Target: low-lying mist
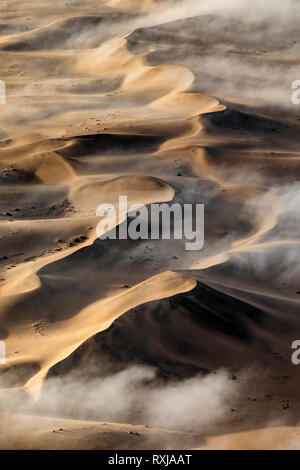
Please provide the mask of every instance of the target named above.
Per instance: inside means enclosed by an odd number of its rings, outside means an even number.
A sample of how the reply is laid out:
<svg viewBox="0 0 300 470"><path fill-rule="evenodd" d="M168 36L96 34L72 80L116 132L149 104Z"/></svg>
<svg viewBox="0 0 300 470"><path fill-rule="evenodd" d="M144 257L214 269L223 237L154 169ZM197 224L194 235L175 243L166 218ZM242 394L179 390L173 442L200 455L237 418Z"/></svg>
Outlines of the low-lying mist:
<svg viewBox="0 0 300 470"><path fill-rule="evenodd" d="M21 414L30 414L112 422L134 422L151 426L189 431L198 430L204 425L206 430L228 415L240 391L241 381L232 380L228 372L223 370L204 376L198 376L182 381L170 382L166 384L158 383L155 369L147 367L133 366L115 374L101 378L91 378L87 370L78 370L63 377L50 378L44 384L39 398L35 400L20 394L3 394L1 407L2 411L10 411Z"/></svg>

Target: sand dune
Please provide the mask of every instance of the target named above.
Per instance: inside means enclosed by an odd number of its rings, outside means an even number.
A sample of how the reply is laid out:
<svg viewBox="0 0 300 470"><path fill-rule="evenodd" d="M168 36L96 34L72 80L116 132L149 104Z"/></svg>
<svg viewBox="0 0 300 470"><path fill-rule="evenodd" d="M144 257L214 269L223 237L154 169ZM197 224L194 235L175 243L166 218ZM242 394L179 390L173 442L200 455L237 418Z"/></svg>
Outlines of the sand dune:
<svg viewBox="0 0 300 470"><path fill-rule="evenodd" d="M278 428L272 428L242 433L239 433L226 436L222 436L219 438L212 438L205 447L199 449L210 450L217 448L220 450L292 450L298 450L299 432L297 428L280 427Z"/></svg>
<svg viewBox="0 0 300 470"><path fill-rule="evenodd" d="M167 448L290 448L296 444L299 402L293 385L275 377L296 377L297 370L290 362L290 347L297 334L299 301L298 266L300 237L298 228L299 158L299 122L290 98L290 83L299 60L298 27L288 14L280 27L262 11L256 21L244 15L191 13L188 2L164 2L163 7L153 0L69 2L3 2L0 29L0 79L6 82L7 104L0 107L0 268L0 338L6 342L6 364L0 365L1 411L15 397L42 400L52 376L63 378L85 368L85 363L98 363L92 374L101 377L134 365L155 367L160 379L180 381L198 374L208 375L225 367L229 374L241 374L250 369L267 371L266 377L253 380L249 393L260 397L254 401L243 388L234 410L227 409L220 425L187 433L177 429L113 424L74 419L41 417L29 418L20 405L20 416L2 415L0 425L15 423L10 434L0 441L0 448L148 448L152 445ZM205 204L205 245L202 251L189 252L184 249L184 240L99 240L96 230L99 219L95 211L100 203L118 204L119 195L128 195L128 202L149 205L156 202ZM285 406L293 400L293 413ZM272 436L265 431L271 422ZM283 359L274 362L274 353Z"/></svg>
<svg viewBox="0 0 300 470"><path fill-rule="evenodd" d="M46 449L57 450L65 449L74 450L80 449L85 450L110 450L112 446L122 450L133 449L150 449L164 446L168 447L170 441L177 449L188 448L188 443L192 442L196 443L200 441L189 433L160 429L150 429L144 426L125 424L118 424L106 422L99 422L41 417L34 417L14 415L10 416L6 415L2 415L1 423L10 425L13 430L0 444L11 450L21 447L27 450L33 449L44 450Z"/></svg>

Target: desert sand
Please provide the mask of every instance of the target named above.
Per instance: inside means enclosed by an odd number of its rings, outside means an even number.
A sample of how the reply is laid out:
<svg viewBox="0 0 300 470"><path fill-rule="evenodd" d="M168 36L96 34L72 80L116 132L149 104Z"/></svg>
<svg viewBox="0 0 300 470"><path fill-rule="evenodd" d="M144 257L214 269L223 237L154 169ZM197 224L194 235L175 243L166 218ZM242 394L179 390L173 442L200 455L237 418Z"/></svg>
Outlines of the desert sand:
<svg viewBox="0 0 300 470"><path fill-rule="evenodd" d="M251 9L246 1L219 4L149 0L95 1L0 0L0 79L6 83L6 104L0 105L0 340L6 344L5 364L0 365L0 449L281 449L299 448L300 401L298 394L300 371L291 361L291 343L300 337L299 225L300 135L299 110L291 101L291 82L296 79L300 53L297 4L290 0L283 11L261 6ZM186 251L182 240L98 240L96 210L100 203L118 203L119 196L126 194L130 204L177 203L205 204L205 243L202 251Z"/></svg>

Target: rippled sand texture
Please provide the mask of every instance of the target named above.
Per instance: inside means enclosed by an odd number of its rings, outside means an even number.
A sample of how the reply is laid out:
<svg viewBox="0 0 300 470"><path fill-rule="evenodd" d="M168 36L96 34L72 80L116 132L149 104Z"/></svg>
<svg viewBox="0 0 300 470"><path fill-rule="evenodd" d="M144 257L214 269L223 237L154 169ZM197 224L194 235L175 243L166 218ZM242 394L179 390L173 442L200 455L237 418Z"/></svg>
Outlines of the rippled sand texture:
<svg viewBox="0 0 300 470"><path fill-rule="evenodd" d="M7 359L0 376L2 408L6 412L13 395L21 412L24 400L42 400L50 377L63 377L93 361L93 374L116 373L128 366L153 367L164 380L184 380L224 368L240 382L240 373L248 375L248 386L240 391L222 417L222 427L193 428L191 435L174 424L169 431L163 422L145 431L140 418L140 442L130 425L110 424L108 435L100 422L69 419L40 417L33 420L12 418L16 425L9 438L1 437L1 448L144 448L151 446L198 448L255 448L265 442L266 448L297 447L297 427L299 411L297 368L290 363L291 344L299 335L299 252L300 129L298 108L291 104L291 82L297 79L300 50L296 2L286 1L284 11L259 7L250 11L246 1L216 4L168 1L30 1L0 0L0 77L7 85L7 105L0 105L0 321L0 339L6 341ZM203 251L186 251L180 240L98 240L96 209L101 202L115 203L126 193L130 203L176 202L205 204L205 245ZM255 429L271 426L274 438L260 439ZM63 432L52 433L57 426L71 427L76 436L73 440ZM1 426L5 427L10 415L3 415ZM89 439L83 437L83 429L88 429Z"/></svg>

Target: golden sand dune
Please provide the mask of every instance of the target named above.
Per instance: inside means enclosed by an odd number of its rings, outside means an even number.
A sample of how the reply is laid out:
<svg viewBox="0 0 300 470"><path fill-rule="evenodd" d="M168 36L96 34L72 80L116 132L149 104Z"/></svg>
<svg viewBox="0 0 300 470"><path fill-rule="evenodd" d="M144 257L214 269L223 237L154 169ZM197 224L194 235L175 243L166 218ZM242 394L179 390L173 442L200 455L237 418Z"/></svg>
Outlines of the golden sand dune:
<svg viewBox="0 0 300 470"><path fill-rule="evenodd" d="M274 430L274 441L257 444L261 431L255 430L271 423L276 413L281 425L297 425L298 400L286 377L296 373L289 360L290 348L298 327L299 289L297 284L300 237L297 229L299 180L299 124L290 103L290 82L299 58L297 29L290 15L285 19L290 26L290 37L260 10L256 21L246 15L190 14L188 2L129 1L47 3L41 0L31 3L1 1L2 17L0 28L0 79L6 82L6 105L0 105L0 268L0 339L6 342L6 364L0 365L1 411L15 395L37 400L30 413L47 394L47 376L64 378L93 361L93 375L101 377L104 370L112 374L133 364L155 367L159 378L180 380L226 367L234 375L255 368L268 371L262 380L254 380L250 393L260 397L254 401L243 388L231 409L227 407L218 430L207 420L207 434L191 423L193 434L184 434L179 423L176 431L153 428L143 429L141 441L131 440L132 425L109 425L76 419L37 417L29 422L17 398L20 416L2 415L1 426L11 420L13 432L0 443L1 448L145 448L151 446L196 448L205 446L222 448L293 447L293 436L281 442L285 427ZM205 204L205 244L202 251L185 251L184 240L99 240L97 208L101 203L118 205L119 195L128 196L128 204L184 203ZM295 412L286 415L292 399Z"/></svg>
<svg viewBox="0 0 300 470"><path fill-rule="evenodd" d="M208 443L205 447L199 448L202 450L210 450L214 449L225 450L299 450L299 432L298 428L288 427L279 427L275 428L261 429L249 432L227 435L216 438L209 439Z"/></svg>
<svg viewBox="0 0 300 470"><path fill-rule="evenodd" d="M190 433L169 430L148 428L142 425L119 424L107 422L103 422L63 419L45 417L18 415L2 415L1 426L9 424L14 431L10 433L1 442L1 447L4 446L8 449L14 450L20 447L27 450L35 449L42 450L48 449L55 450L67 449L72 450L110 450L112 446L122 450L133 449L150 449L159 447L163 445L168 446L171 441L174 447L180 449L189 447L190 442L198 443L199 439Z"/></svg>

